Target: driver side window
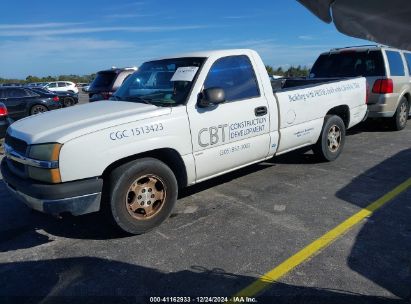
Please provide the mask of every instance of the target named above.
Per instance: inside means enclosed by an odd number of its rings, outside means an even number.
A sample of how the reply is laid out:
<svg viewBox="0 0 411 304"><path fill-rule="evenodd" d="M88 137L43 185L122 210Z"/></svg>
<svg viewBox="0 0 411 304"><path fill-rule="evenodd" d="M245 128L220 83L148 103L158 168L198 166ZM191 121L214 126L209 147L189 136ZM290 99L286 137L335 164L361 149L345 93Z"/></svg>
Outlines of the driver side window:
<svg viewBox="0 0 411 304"><path fill-rule="evenodd" d="M257 80L251 63L248 57L244 55L239 56L231 56L222 58L216 61L211 68L204 84L204 89L215 87L224 88L226 100L231 101L254 98L260 96Z"/></svg>

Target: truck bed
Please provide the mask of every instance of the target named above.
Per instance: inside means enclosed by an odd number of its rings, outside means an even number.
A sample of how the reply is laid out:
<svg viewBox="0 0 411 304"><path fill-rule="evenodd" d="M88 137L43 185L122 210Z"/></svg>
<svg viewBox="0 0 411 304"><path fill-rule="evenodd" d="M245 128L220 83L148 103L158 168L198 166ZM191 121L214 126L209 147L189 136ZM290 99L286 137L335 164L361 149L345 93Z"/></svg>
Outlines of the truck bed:
<svg viewBox="0 0 411 304"><path fill-rule="evenodd" d="M271 84L274 92L278 92L289 89L289 88L304 87L310 85L318 85L330 82L345 80L349 79L347 78L280 78L271 81Z"/></svg>

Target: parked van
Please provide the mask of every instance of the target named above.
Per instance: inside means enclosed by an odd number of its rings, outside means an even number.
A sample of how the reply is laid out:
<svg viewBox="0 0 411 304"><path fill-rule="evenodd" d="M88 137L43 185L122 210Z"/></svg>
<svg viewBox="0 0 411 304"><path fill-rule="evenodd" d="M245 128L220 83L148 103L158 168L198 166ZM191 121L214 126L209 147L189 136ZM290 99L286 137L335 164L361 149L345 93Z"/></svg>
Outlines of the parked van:
<svg viewBox="0 0 411 304"><path fill-rule="evenodd" d="M366 77L368 86L368 108L369 112L368 117L389 119L392 125L395 130L401 130L405 128L410 113L411 97L411 52L396 49L389 47L377 45L368 45L334 49L320 55L313 66L310 73L310 78L318 78L351 77L362 76Z"/></svg>

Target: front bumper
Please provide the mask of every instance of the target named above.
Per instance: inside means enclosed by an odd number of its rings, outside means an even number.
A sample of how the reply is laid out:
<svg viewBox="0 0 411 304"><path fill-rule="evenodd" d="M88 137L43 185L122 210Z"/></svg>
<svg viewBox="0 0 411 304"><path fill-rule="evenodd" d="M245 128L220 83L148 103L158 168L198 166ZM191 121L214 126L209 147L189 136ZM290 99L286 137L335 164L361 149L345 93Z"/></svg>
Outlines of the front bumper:
<svg viewBox="0 0 411 304"><path fill-rule="evenodd" d="M22 201L31 208L46 213L51 214L70 213L74 215L80 215L95 212L100 210L100 206L103 181L101 178L94 178L77 181L58 184L47 184L41 183L28 179L21 178L12 173L8 167L6 160L4 158L1 164L1 172L5 183L7 187L18 199Z"/></svg>

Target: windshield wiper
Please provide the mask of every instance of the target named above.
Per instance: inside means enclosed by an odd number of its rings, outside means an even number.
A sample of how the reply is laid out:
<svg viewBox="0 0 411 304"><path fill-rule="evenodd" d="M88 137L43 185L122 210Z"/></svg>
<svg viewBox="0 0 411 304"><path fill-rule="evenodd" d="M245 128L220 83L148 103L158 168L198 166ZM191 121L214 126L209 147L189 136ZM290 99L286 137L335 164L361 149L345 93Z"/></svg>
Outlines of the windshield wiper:
<svg viewBox="0 0 411 304"><path fill-rule="evenodd" d="M128 101L133 101L142 102L147 104L154 105L154 103L150 101L152 100L150 99L146 99L139 96L126 96L128 97L124 97L123 100ZM118 95L117 98L119 98Z"/></svg>

